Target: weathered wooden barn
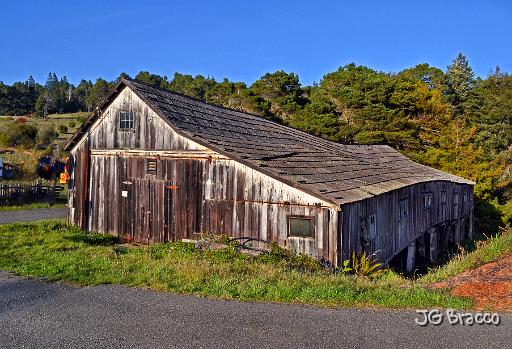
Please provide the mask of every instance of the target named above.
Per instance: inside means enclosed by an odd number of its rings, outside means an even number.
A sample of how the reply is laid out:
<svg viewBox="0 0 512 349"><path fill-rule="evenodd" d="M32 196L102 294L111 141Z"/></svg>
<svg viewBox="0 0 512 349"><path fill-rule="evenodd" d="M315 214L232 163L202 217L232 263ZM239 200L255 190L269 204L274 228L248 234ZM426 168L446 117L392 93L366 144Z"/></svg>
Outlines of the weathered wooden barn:
<svg viewBox="0 0 512 349"><path fill-rule="evenodd" d="M416 254L435 261L438 250L471 236L473 224L473 182L415 163L389 146L375 145L345 145L332 142L267 120L260 117L212 105L130 80L122 79L107 98L86 121L65 146L71 153L69 191L69 222L87 230L118 235L137 243L157 243L196 237L205 232L257 238L276 242L291 249L337 264L350 256L352 251L365 251L376 254L381 261L387 262L399 254L408 254L409 270L413 265Z"/></svg>

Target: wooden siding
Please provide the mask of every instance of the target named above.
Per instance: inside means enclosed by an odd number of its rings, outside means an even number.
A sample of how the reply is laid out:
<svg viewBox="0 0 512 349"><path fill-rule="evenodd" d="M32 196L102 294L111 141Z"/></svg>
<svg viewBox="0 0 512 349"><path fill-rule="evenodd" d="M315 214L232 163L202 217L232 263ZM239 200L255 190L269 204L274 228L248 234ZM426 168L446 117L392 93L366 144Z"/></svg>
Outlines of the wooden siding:
<svg viewBox="0 0 512 349"><path fill-rule="evenodd" d="M214 152L178 134L129 89L124 89L101 115L82 140L70 151L77 161L70 183L70 222L92 231L121 235L132 242L141 243L164 242L196 237L202 233L226 234L232 236L248 236L276 242L299 252L336 262L337 207ZM315 229L318 233L315 238L288 238L287 215L315 215ZM135 112L135 129L130 131L119 129L119 114L121 110ZM146 162L148 158L157 159L157 174L146 174Z"/></svg>
<svg viewBox="0 0 512 349"><path fill-rule="evenodd" d="M129 89L123 89L117 97L101 114L100 118L94 123L89 132L87 138L90 143L90 149L127 149L160 150L186 149L191 150L206 150L206 148L178 134L134 93ZM135 126L133 130L125 130L119 128L119 111L127 111L134 112L134 124Z"/></svg>
<svg viewBox="0 0 512 349"><path fill-rule="evenodd" d="M251 237L277 242L296 251L335 262L336 258L336 239L330 239L337 231L337 209L318 199L228 159L196 158L192 152L187 159L183 153L157 159L157 174L146 174L146 157L138 155L130 156L92 152L91 161L90 196L88 230L118 235L137 243L147 243L164 242L196 237L202 233L224 234L236 237ZM315 239L288 237L287 215L306 215L315 217Z"/></svg>
<svg viewBox="0 0 512 349"><path fill-rule="evenodd" d="M365 250L370 254L375 253L381 261L387 261L434 227L442 228L444 232L450 230L452 242L459 243L464 237L461 227L465 226L468 233L472 226L473 203L474 199L472 186L450 182L436 181L418 184L393 191L368 199L343 206L342 241L342 259L349 258L352 250L359 251ZM377 234L375 238L366 245L362 241L361 221L371 214L375 214ZM403 200L408 203L408 216L404 218L400 216L399 202ZM423 194L432 193L432 204L430 208L425 208ZM454 199L458 192L459 198L459 204L454 204ZM442 203L443 193L446 193L446 203Z"/></svg>
<svg viewBox="0 0 512 349"><path fill-rule="evenodd" d="M296 251L328 260L336 264L339 258L347 258L353 250L362 251L360 220L375 213L376 223L376 236L365 249L371 253L375 252L385 262L406 247L419 236L433 227L443 224L451 227L453 239L460 242L462 226L472 226L473 193L471 185L439 180L419 183L412 182L403 188L384 192L364 200L345 204L341 207L316 195L313 189L325 192L328 188L318 183L309 192L293 187L299 177L287 184L255 169L232 159L179 134L129 88L124 88L114 100L100 113L98 118L71 150L74 161L69 188L69 222L88 230L119 235L135 243L164 242L196 237L200 234L210 233L252 237L277 242ZM288 237L288 215L314 216L315 238ZM135 112L135 126L133 130L119 129L119 111ZM403 199L408 199L409 215L407 220L398 220L399 203ZM338 176L322 170L330 182L347 185L348 178ZM372 161L372 148L365 149L365 155L360 152L351 153L350 159L362 158ZM292 161L285 166L294 172L309 171L308 167ZM423 195L426 191L434 195L431 209L423 209ZM147 173L147 159L156 160L156 173ZM259 158L268 150L247 143ZM447 200L446 205L441 204L441 192L446 192ZM260 163L261 168L276 160L273 158ZM460 193L457 207L453 202L456 192ZM315 159L315 163L325 163L325 159ZM194 139L202 137L198 130ZM366 191L373 184L367 182ZM464 189L467 199L464 203ZM366 192L363 196L373 195ZM396 181L395 185L404 185Z"/></svg>

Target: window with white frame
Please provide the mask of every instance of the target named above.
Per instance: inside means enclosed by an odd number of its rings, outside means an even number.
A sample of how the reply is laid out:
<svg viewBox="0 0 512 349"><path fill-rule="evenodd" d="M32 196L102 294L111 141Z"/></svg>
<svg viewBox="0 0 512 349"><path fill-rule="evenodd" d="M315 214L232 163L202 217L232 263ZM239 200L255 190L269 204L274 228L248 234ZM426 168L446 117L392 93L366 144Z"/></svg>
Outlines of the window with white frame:
<svg viewBox="0 0 512 349"><path fill-rule="evenodd" d="M127 130L134 129L134 113L132 112L124 111L120 111L119 114L119 125L120 129L125 129Z"/></svg>

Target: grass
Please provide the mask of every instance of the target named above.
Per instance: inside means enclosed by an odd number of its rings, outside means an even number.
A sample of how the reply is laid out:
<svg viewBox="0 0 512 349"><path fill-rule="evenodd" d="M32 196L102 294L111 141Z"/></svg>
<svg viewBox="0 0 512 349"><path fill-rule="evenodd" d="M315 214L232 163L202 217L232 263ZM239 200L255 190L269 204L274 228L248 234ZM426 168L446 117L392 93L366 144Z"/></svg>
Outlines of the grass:
<svg viewBox="0 0 512 349"><path fill-rule="evenodd" d="M474 242L476 244L473 251L468 253L464 250L462 250L444 266L430 270L431 271L418 280L423 283L430 283L437 282L471 269L496 260L500 257L512 253L512 228L506 229L502 229L500 233L487 239Z"/></svg>
<svg viewBox="0 0 512 349"><path fill-rule="evenodd" d="M163 291L246 301L292 302L332 307L343 306L370 306L394 308L416 308L447 307L459 309L471 308L472 300L450 296L450 291L426 288L427 277L421 280L410 280L390 271L375 279L339 274L335 275L321 269L309 268L305 271L295 267L290 261L273 252L257 257L240 254L230 247L214 251L196 249L192 244L180 242L147 246L130 246L120 245L116 238L106 235L85 233L74 227L68 227L61 219L31 223L19 223L0 226L0 268L17 274L64 281L80 285L117 284L150 288ZM512 248L508 235L501 242L502 236L481 247L486 250L481 255L490 258ZM467 255L457 262L461 265L455 268L449 265L438 270L435 279L472 266L478 261ZM464 262L468 257L473 262Z"/></svg>

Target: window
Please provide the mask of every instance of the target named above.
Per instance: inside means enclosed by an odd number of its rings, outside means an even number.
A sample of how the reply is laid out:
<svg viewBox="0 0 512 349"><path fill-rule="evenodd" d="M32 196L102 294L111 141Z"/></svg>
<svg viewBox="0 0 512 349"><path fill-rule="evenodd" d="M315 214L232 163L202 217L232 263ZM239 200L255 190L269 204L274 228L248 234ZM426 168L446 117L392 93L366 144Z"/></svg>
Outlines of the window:
<svg viewBox="0 0 512 349"><path fill-rule="evenodd" d="M288 218L289 236L294 237L302 237L306 238L314 236L313 221L313 217L309 216L289 216Z"/></svg>
<svg viewBox="0 0 512 349"><path fill-rule="evenodd" d="M441 204L441 219L447 219L447 210L446 206L447 200L447 196L446 191L441 191L441 196L440 200Z"/></svg>
<svg viewBox="0 0 512 349"><path fill-rule="evenodd" d="M399 220L402 220L407 218L408 216L408 199L404 199L399 201Z"/></svg>
<svg viewBox="0 0 512 349"><path fill-rule="evenodd" d="M447 196L446 191L441 191L441 204L444 205L446 204L447 200Z"/></svg>
<svg viewBox="0 0 512 349"><path fill-rule="evenodd" d="M157 170L157 160L155 159L148 159L147 162L147 166L146 173L149 174L156 174Z"/></svg>
<svg viewBox="0 0 512 349"><path fill-rule="evenodd" d="M364 244L367 245L373 240L375 239L377 234L376 229L376 218L375 214L371 214L366 217L362 219L361 220L361 233L362 239Z"/></svg>
<svg viewBox="0 0 512 349"><path fill-rule="evenodd" d="M423 196L424 208L427 209L431 207L432 205L432 201L433 197L432 193L424 193Z"/></svg>
<svg viewBox="0 0 512 349"><path fill-rule="evenodd" d="M120 129L133 129L134 127L134 113L132 112L122 111L119 113L120 119L120 123L119 125Z"/></svg>

